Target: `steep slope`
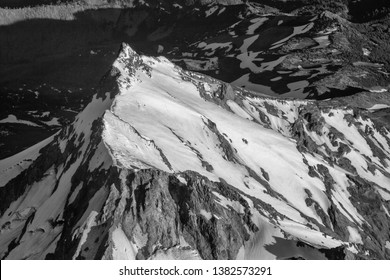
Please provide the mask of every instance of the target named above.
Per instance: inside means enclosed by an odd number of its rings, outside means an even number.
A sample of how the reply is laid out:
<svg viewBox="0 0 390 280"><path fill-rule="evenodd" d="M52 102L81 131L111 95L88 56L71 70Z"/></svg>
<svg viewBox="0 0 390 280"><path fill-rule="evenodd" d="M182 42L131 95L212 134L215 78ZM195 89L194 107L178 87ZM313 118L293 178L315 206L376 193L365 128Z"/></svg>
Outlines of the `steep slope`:
<svg viewBox="0 0 390 280"><path fill-rule="evenodd" d="M2 180L0 190L0 254L2 259L167 259L283 259L290 258L323 259L366 258L389 259L390 185L390 134L388 129L378 125L372 114L388 105L376 104L367 110L334 103L275 99L244 90L206 76L186 71L176 66L163 57L156 58L138 55L128 45L124 45L110 72L105 76L91 102L76 118L74 123L64 128L46 143L38 145L26 154L0 161ZM14 167L25 157L30 157L29 163Z"/></svg>

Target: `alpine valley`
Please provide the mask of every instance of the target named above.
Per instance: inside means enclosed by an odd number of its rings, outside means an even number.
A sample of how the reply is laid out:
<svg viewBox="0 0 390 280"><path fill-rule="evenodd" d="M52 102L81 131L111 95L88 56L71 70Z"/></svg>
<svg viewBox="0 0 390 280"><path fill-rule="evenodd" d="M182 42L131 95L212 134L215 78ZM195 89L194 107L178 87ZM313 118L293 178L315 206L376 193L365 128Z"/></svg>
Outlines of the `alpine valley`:
<svg viewBox="0 0 390 280"><path fill-rule="evenodd" d="M4 1L0 29L0 99L0 151L0 259L215 259L390 259L390 108L389 87L390 56L384 52L389 48L389 6L377 0L377 8L360 13L368 1L321 1L267 1L174 1L170 4L154 1L63 3Z"/></svg>

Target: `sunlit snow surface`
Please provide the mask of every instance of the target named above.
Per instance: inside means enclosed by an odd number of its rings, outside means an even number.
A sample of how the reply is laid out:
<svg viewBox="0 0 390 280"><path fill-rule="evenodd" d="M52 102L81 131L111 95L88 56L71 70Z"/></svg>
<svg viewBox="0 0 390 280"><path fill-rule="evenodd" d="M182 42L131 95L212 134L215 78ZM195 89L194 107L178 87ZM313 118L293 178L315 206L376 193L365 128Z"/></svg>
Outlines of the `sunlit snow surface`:
<svg viewBox="0 0 390 280"><path fill-rule="evenodd" d="M293 126L300 118L299 113L302 107L310 105L310 101L284 100L260 97L205 76L184 71L164 58L140 57L126 45L113 67L118 73L119 93L112 99L108 91L104 97L96 97L77 118L71 127L66 128L76 140L78 157L66 166L48 170L47 176L30 186L27 191L30 201L23 197L12 203L1 219L1 224L11 222L10 229L1 231L1 249L18 235L22 229L21 216L27 216L29 209L34 208L35 216L26 229L34 237L24 237L24 241L13 253L12 258L27 258L32 256L25 251L36 250L34 259L52 251L58 237L58 228L50 229L47 220L62 217L64 209L75 200L77 194L83 190L83 184L72 186L72 178L81 164L88 162L87 169L91 172L114 165L123 170L157 169L173 174L189 170L194 171L215 182L223 181L237 189L251 208L252 222L260 228L240 249L237 259L269 259L292 256L281 252L283 245L280 240L289 239L301 240L318 248L332 248L342 245L361 244L363 238L360 233L365 220L350 200L351 183L347 176L350 172L335 164L330 165L326 159L327 153L336 152L341 143L352 148L342 155L351 161L358 175L376 186L383 200L390 200L389 157L389 132L385 130L378 131L370 120L359 119L360 125L350 125L345 118L352 113L347 109L337 108L321 115L326 125L318 132L303 130L312 141L318 145L318 150L311 153L297 149L297 142L293 138ZM99 223L96 212L107 212L113 200L127 201L126 193L118 194L118 190L110 185L100 188L94 195L75 226L73 238L79 238L77 250L81 249L93 227ZM143 236L133 236L131 242L120 227L115 227L109 235L112 242L111 255L106 258L129 259L135 258ZM349 238L334 238L320 229L330 227L324 219L331 204L335 205L350 225L348 229ZM153 259L176 258L200 258L196 250L191 250L184 242L179 246L156 252ZM94 150L90 148L92 126L95 120L102 120L102 138ZM370 139L385 154L386 159L377 158L363 134L366 125L373 130ZM240 205L215 192L215 203L241 213ZM320 165L326 167L331 178L330 186L326 186L324 175L310 176L309 168L317 170ZM63 152L68 146L69 135L63 138L58 137L55 144ZM15 159L0 161L2 170L15 165ZM337 143L330 142L332 129L342 134ZM213 213L202 209L199 214L208 219L214 217ZM41 144L28 153L33 160ZM373 172L368 170L368 158L377 169ZM313 251L302 250L301 254L314 255ZM7 180L17 175L2 175ZM180 182L187 182L179 175ZM106 219L105 214L99 220ZM44 245L44 251L38 249Z"/></svg>
<svg viewBox="0 0 390 280"><path fill-rule="evenodd" d="M300 101L287 102L261 98L249 97L244 98L240 106L232 100L224 100L230 110L203 97L199 89L207 89L203 94L211 96L214 94L205 83L201 76L186 74L164 58L152 59L144 57L144 62L152 68L148 76L143 72L137 72L138 82L129 87L123 86L121 93L115 100L110 110L105 113L105 144L111 147L115 162L120 166L139 168L155 168L170 172L193 170L215 181L222 179L240 190L244 196L258 198L271 205L278 212L289 218L277 222L282 230L316 246L333 247L340 245L341 241L333 239L314 229L307 227L310 222L303 216L312 218L322 225L322 221L313 207L308 207L305 201L307 195L305 190L309 190L313 198L326 213L329 205L323 182L308 175L308 167L304 162L304 158L313 165L321 163L327 166L336 182L334 201L343 206L341 210L353 221L359 221L363 219L350 202L345 171L327 165L318 155L302 154L297 150L295 142L287 138L290 126L295 120ZM360 142L354 144L360 154L372 156L366 142L354 127L349 127L347 122L341 119L349 112L338 110L327 122L346 135L347 140ZM280 112L278 117L268 114L273 131L261 124L258 111L267 112L263 102L271 103ZM376 176L366 172L360 175L382 186L390 186L390 179L379 172ZM334 148L326 137L317 136L330 148ZM227 143L233 155L227 155L222 142ZM279 195L274 195L267 191L268 186ZM207 162L212 168L205 168L202 162ZM267 186L258 181L258 177L263 179ZM209 123L214 123L216 128L210 129ZM270 176L265 180L263 170ZM124 67L118 62L117 67Z"/></svg>

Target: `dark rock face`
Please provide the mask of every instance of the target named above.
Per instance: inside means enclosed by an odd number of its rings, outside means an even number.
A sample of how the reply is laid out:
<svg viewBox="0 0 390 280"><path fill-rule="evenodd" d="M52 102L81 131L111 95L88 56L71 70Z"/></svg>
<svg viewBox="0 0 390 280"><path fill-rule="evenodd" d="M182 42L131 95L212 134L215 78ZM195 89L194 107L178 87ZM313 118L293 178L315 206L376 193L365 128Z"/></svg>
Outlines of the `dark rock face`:
<svg viewBox="0 0 390 280"><path fill-rule="evenodd" d="M121 191L114 187L105 196L106 203L104 209L111 207L112 212L104 211L95 218L100 223L91 229L85 242L78 252L77 259L83 259L100 258L112 249L113 244L109 237L112 233L112 228L121 227L131 242L136 242L135 237L140 235L145 237L145 242L136 255L136 259L147 259L160 250L165 250L177 247L184 251L189 250L196 250L202 259L235 259L239 249L249 238L249 233L258 230L250 221L250 210L245 200L240 199L240 195L231 188L229 197L233 200L238 199L238 203L242 203L246 214L239 214L233 210L229 210L214 202L216 192L220 192L225 186L211 182L206 178L192 172L180 174L188 183L184 184L175 177L164 172L153 170L146 170L135 173L131 173L126 176L121 183L115 182L116 186L121 185ZM79 239L71 239L71 232L67 232L67 228L71 229L79 218L78 213L84 212L78 199L68 207L65 213L66 224L55 253L46 256L46 258L65 259L71 258L75 253ZM122 176L114 171L105 175L108 182ZM79 199L83 201L92 194L86 194ZM188 245L183 247L183 239Z"/></svg>
<svg viewBox="0 0 390 280"><path fill-rule="evenodd" d="M384 240L388 239L388 234L387 230L389 227L389 221L386 216L386 214L381 206L380 207L382 199L378 193L373 188L371 184L357 177L353 178L350 178L354 183L350 190L353 198L351 200L353 204L357 207L359 211L365 218L371 226L369 227L365 227L365 232L367 235L366 239L369 246L370 251L376 258L381 259L385 258L386 253L382 251Z"/></svg>
<svg viewBox="0 0 390 280"><path fill-rule="evenodd" d="M161 248L171 248L179 245L182 236L190 247L197 250L203 259L234 259L239 249L249 237L243 218L234 211L227 210L214 202L215 197L211 191L218 191L218 187L207 179L193 173L180 174L188 183L183 185L175 176L152 171L144 171L131 176L134 196L130 195L130 201L134 202L127 206L130 211L123 213L122 226L127 236L133 236L136 227L138 227L148 240L144 247L137 254L138 259L149 258L153 252L160 249L155 244L160 244ZM154 227L158 224L163 226Z"/></svg>

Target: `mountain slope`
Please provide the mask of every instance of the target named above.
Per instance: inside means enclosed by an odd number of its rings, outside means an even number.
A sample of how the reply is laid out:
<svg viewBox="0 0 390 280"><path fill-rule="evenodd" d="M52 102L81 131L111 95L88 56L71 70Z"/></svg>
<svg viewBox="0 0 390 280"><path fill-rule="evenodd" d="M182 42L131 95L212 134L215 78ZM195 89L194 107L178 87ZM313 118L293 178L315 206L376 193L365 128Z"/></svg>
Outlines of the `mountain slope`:
<svg viewBox="0 0 390 280"><path fill-rule="evenodd" d="M162 57L139 56L128 45L124 45L110 72L105 76L91 102L76 118L75 122L58 132L50 142L38 145L26 155L31 161L3 180L0 189L0 254L3 259L41 259L45 258L68 259L184 259L268 259L303 258L307 259L364 258L389 259L390 185L390 134L388 129L378 125L373 113L387 108L388 104L375 104L367 110L330 102L323 102L275 99L238 88L204 75L185 71ZM15 158L0 161L1 174L15 165Z"/></svg>

